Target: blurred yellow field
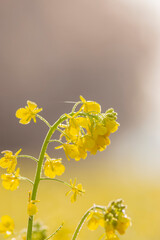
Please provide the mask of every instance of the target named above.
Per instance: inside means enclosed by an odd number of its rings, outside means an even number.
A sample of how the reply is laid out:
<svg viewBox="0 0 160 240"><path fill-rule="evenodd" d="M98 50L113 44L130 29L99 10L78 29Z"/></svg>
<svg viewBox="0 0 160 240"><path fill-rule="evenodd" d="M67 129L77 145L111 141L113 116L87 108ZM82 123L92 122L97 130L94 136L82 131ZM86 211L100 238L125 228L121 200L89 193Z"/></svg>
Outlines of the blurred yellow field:
<svg viewBox="0 0 160 240"><path fill-rule="evenodd" d="M141 179L136 176L129 176L125 170L111 172L109 168L113 169L114 167L111 163L107 170L101 169L90 168L90 172L81 168L78 171L78 165L75 170L71 167L69 175L65 174L63 179L68 180L72 176L77 176L78 181L82 183L86 191L83 197L79 196L76 203L71 204L69 197L64 196L68 189L68 188L57 182L43 182L39 188L38 199L40 199L40 203L38 203L38 212L35 219L40 220L48 227L48 234L54 232L62 222L64 222L64 226L57 234L54 239L62 239L69 240L71 237L79 221L86 210L94 204L109 205L107 204L111 201L122 197L128 206L127 211L128 216L130 216L132 220L132 226L127 230L125 235L120 236L120 239L125 240L129 239L132 240L151 240L160 238L159 220L160 204L160 189L158 184L150 179ZM16 192L11 192L0 187L1 194L0 205L0 211L1 215L10 215L15 221L16 230L18 231L27 226L27 212L26 212L29 187L29 183L23 182L20 187ZM89 231L85 223L78 237L80 240L89 239L97 240L101 236L104 231L100 226L97 231ZM32 176L29 169L24 171L24 175L28 174ZM83 166L86 165L84 161ZM31 169L33 170L34 164ZM91 159L87 160L91 162Z"/></svg>

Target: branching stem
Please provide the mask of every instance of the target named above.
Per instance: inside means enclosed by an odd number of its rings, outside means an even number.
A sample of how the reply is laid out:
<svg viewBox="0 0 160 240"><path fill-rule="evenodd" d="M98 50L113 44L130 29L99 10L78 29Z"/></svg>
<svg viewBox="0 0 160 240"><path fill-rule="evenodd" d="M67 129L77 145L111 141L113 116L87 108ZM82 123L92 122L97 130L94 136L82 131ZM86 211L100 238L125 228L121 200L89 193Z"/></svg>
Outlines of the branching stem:
<svg viewBox="0 0 160 240"><path fill-rule="evenodd" d="M97 205L93 205L90 209L89 208L85 214L84 214L77 227L73 235L72 240L76 240L79 233L84 223L90 212L91 211L97 209L104 211L105 211L106 207Z"/></svg>

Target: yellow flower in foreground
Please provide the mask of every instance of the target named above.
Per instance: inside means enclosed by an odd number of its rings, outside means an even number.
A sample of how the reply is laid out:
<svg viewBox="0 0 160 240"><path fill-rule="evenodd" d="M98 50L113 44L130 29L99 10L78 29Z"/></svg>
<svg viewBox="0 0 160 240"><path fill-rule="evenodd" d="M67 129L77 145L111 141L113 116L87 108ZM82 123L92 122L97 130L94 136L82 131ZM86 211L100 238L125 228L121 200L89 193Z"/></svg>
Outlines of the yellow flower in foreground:
<svg viewBox="0 0 160 240"><path fill-rule="evenodd" d="M97 229L99 225L103 227L104 227L104 214L97 211L94 211L90 212L90 213L87 220L88 220L87 225L90 230L95 230Z"/></svg>
<svg viewBox="0 0 160 240"><path fill-rule="evenodd" d="M31 190L29 193L29 199L27 208L27 212L29 216L32 216L36 214L38 210L37 206L36 205L37 202L40 202L37 200L31 200Z"/></svg>
<svg viewBox="0 0 160 240"><path fill-rule="evenodd" d="M5 238L6 237L10 236L13 232L14 228L14 221L8 216L6 215L1 217L0 228L0 232L1 234L5 234Z"/></svg>
<svg viewBox="0 0 160 240"><path fill-rule="evenodd" d="M100 113L101 111L101 107L97 102L93 101L87 101L81 96L80 95L80 100L81 100L83 104L81 108L84 112L89 113L93 113L91 112L96 113Z"/></svg>
<svg viewBox="0 0 160 240"><path fill-rule="evenodd" d="M61 158L57 159L51 159L48 154L45 154L46 160L44 166L44 173L47 177L52 178L53 178L57 175L59 176L63 174L65 170L65 168L63 164L61 162L62 159Z"/></svg>
<svg viewBox="0 0 160 240"><path fill-rule="evenodd" d="M14 154L16 155L13 155L12 151L7 150L0 152L5 155L4 156L4 158L3 156L0 160L0 167L5 168L7 168L7 172L10 173L14 172L15 169L17 164L17 157L18 155L21 151L21 149L19 150Z"/></svg>
<svg viewBox="0 0 160 240"><path fill-rule="evenodd" d="M78 184L76 187L76 177L73 183L72 182L71 178L70 180L70 184L72 189L67 192L66 195L67 196L71 193L73 193L71 197L71 201L72 203L76 201L77 197L77 195L80 195L85 192L85 191L82 186L82 184Z"/></svg>
<svg viewBox="0 0 160 240"><path fill-rule="evenodd" d="M14 191L15 190L19 187L20 182L19 177L19 173L20 169L18 168L15 173L2 174L1 176L2 182L3 187L8 190Z"/></svg>
<svg viewBox="0 0 160 240"><path fill-rule="evenodd" d="M123 216L119 218L117 224L116 229L120 234L124 234L127 228L131 225L131 221L130 218L127 217L127 216Z"/></svg>
<svg viewBox="0 0 160 240"><path fill-rule="evenodd" d="M119 237L113 232L108 232L110 233L106 233L106 235L105 240L119 240Z"/></svg>
<svg viewBox="0 0 160 240"><path fill-rule="evenodd" d="M41 110L42 112L42 108L38 109L40 108L37 108L37 104L33 102L29 101L27 101L27 105L29 105L24 108L21 108L16 111L16 117L22 120L18 121L22 124L26 124L30 123L30 122L32 118L35 123L36 121L36 114L40 112Z"/></svg>

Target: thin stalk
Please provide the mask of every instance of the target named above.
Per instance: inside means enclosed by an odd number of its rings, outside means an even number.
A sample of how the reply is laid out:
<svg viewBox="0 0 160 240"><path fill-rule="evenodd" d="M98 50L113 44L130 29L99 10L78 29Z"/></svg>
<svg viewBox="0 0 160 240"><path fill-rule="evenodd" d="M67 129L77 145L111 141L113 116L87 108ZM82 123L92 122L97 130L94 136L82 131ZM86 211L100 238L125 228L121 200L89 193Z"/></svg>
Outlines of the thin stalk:
<svg viewBox="0 0 160 240"><path fill-rule="evenodd" d="M76 240L77 237L84 223L90 212L91 211L97 209L104 211L105 211L106 208L102 206L96 205L94 205L89 209L87 211L82 218L79 223L73 235L72 240Z"/></svg>
<svg viewBox="0 0 160 240"><path fill-rule="evenodd" d="M63 227L64 223L62 223L58 229L48 237L44 240L47 240L49 239L53 236Z"/></svg>
<svg viewBox="0 0 160 240"><path fill-rule="evenodd" d="M47 178L44 177L39 179L42 180L49 180L56 181L62 183L71 188L72 188L74 187L70 184L62 180L55 178L49 178L45 177ZM77 191L84 193L83 191L79 190Z"/></svg>
<svg viewBox="0 0 160 240"><path fill-rule="evenodd" d="M63 122L67 117L64 115L62 115L51 127L48 132L44 140L39 157L39 161L38 161L36 173L33 188L31 200L35 200L36 198L38 188L40 180L40 179L44 157L46 151L50 140L53 134L57 128L59 124ZM30 216L28 220L27 238L27 240L31 240L32 236L33 217L34 216Z"/></svg>
<svg viewBox="0 0 160 240"><path fill-rule="evenodd" d="M72 186L68 183L62 180L55 178L40 178L40 180L50 180L59 182L64 184L72 188Z"/></svg>
<svg viewBox="0 0 160 240"><path fill-rule="evenodd" d="M33 160L37 162L38 162L38 158L37 160L35 157L28 155L18 155L17 158L28 158Z"/></svg>
<svg viewBox="0 0 160 240"><path fill-rule="evenodd" d="M20 176L20 180L25 180L32 184L33 185L34 184L33 181L26 177L24 177Z"/></svg>
<svg viewBox="0 0 160 240"><path fill-rule="evenodd" d="M50 128L51 128L51 126L48 121L38 114L36 116L41 120Z"/></svg>
<svg viewBox="0 0 160 240"><path fill-rule="evenodd" d="M63 142L59 140L54 139L49 141L50 143L53 142L57 142L61 144L63 144Z"/></svg>

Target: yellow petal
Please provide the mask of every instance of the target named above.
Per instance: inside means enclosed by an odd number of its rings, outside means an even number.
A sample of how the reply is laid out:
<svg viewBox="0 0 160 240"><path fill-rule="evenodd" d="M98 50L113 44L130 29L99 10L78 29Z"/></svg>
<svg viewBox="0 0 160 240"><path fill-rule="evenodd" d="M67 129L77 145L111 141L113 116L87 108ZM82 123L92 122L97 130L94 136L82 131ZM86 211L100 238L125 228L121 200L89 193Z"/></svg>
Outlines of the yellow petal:
<svg viewBox="0 0 160 240"><path fill-rule="evenodd" d="M32 110L35 110L33 109L37 108L37 104L34 102L28 100L27 103L28 107Z"/></svg>

